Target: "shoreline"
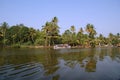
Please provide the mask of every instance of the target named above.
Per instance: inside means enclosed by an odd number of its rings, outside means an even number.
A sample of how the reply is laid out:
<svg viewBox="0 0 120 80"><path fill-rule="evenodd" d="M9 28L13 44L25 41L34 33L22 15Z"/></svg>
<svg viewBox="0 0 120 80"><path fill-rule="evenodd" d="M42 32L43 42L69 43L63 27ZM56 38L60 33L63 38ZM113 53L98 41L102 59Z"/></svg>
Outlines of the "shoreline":
<svg viewBox="0 0 120 80"><path fill-rule="evenodd" d="M38 49L36 48L42 49L42 48L46 49L49 48L53 48L54 50L54 46L36 46L32 45L28 46L22 45L20 46L8 46L0 47L1 48L34 48ZM86 46L73 46L69 49L73 49L77 48L81 49L88 48L107 48L116 47L120 47L118 46L98 46L94 47Z"/></svg>

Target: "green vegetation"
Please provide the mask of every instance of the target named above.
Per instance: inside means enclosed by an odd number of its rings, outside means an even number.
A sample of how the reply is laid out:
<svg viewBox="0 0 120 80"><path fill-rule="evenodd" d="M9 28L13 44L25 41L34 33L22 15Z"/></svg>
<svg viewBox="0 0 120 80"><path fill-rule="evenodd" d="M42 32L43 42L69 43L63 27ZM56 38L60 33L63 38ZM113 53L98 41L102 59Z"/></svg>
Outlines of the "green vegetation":
<svg viewBox="0 0 120 80"><path fill-rule="evenodd" d="M82 48L86 47L90 47L105 46L105 45L112 46L119 46L120 44L120 33L115 34L115 35L111 33L110 32L108 37L106 37L101 34L98 36L96 36L97 33L94 26L91 24L87 24L85 28L85 29L82 28L82 26L78 32L77 33L74 25L71 26L70 29L66 30L65 31L64 33L60 35L59 30L60 28L58 24L58 20L57 17L55 17L49 22L47 22L43 25L41 30L37 30L31 27L25 26L24 24L20 24L11 26L8 25L8 23L4 22L0 25L0 46L3 47L9 46L13 47L30 46L53 46L55 44L68 44L74 47L82 47Z"/></svg>

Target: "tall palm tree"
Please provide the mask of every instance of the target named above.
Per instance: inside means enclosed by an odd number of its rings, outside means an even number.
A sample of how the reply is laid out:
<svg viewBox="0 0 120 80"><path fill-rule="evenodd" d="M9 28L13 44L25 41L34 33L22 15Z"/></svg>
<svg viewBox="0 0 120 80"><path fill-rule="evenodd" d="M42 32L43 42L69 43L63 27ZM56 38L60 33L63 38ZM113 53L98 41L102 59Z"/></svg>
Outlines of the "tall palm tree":
<svg viewBox="0 0 120 80"><path fill-rule="evenodd" d="M89 35L89 45L90 43L91 47L95 47L95 40L94 39L96 34L97 34L95 30L93 25L91 24L87 24L86 27L86 31Z"/></svg>
<svg viewBox="0 0 120 80"><path fill-rule="evenodd" d="M59 26L57 24L58 20L57 17L54 17L51 22L45 22L47 23L43 26L42 30L45 32L46 36L45 45L46 47L48 42L50 47L50 44L54 44L54 40L53 42L54 38L56 38L57 35L58 37L59 31ZM49 42L48 40L49 38Z"/></svg>
<svg viewBox="0 0 120 80"><path fill-rule="evenodd" d="M91 24L87 24L86 27L86 32L88 32L90 38L95 38L93 37L97 34L95 30L93 25Z"/></svg>
<svg viewBox="0 0 120 80"><path fill-rule="evenodd" d="M52 35L57 36L59 32L59 27L57 23L58 23L58 18L56 17L54 17L51 22L52 34Z"/></svg>

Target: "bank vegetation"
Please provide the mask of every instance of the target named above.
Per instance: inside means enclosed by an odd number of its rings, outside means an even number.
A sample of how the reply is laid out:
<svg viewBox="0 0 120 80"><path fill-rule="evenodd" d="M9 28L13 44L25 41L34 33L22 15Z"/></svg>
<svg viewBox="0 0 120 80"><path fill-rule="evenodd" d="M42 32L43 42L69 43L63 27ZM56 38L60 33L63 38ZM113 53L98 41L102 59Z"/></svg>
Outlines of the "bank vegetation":
<svg viewBox="0 0 120 80"><path fill-rule="evenodd" d="M9 26L7 22L5 22L1 23L0 28L0 47L36 47L34 48L49 47L54 46L56 44L68 44L72 46L73 47L85 48L86 47L97 47L114 46L120 46L120 33L115 34L109 33L110 34L106 37L102 34L98 34L95 29L94 25L89 23L90 24L86 24L85 28L80 27L78 32L76 32L76 29L74 25L72 25L66 30L61 34L60 33L60 26L58 24L58 19L59 18L55 17L49 22L47 22L43 25L41 30L37 29L37 30L32 27L28 26L26 26L23 24L19 24L11 26Z"/></svg>

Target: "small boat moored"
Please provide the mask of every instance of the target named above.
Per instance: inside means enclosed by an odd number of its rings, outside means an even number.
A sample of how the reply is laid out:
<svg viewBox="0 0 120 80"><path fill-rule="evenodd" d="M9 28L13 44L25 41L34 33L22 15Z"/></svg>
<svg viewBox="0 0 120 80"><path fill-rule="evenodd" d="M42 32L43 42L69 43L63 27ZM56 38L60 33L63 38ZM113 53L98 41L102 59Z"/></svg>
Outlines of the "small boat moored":
<svg viewBox="0 0 120 80"><path fill-rule="evenodd" d="M71 48L71 46L67 44L57 44L59 45L54 45L54 47L52 48L56 49L60 49Z"/></svg>

